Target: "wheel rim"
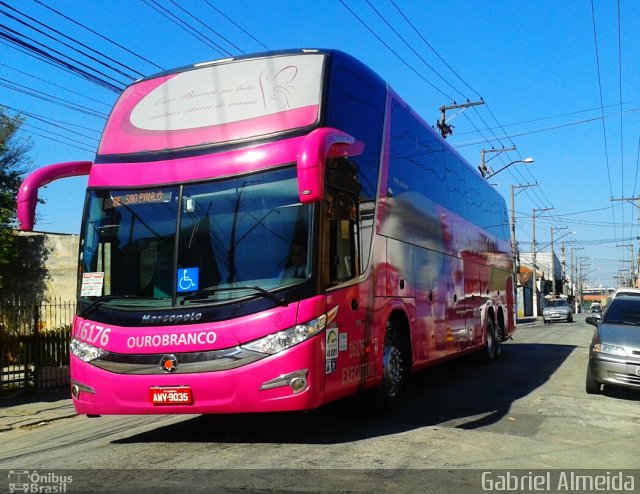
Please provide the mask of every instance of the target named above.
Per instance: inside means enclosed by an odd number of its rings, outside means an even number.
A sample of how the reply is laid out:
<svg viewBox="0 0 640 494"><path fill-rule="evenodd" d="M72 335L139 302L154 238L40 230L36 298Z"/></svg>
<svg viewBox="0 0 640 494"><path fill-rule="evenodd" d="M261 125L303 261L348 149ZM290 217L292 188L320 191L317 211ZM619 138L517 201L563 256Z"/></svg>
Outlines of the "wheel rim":
<svg viewBox="0 0 640 494"><path fill-rule="evenodd" d="M401 350L395 345L393 341L387 341L385 346L383 363L384 365L384 375L385 385L387 392L390 397L394 397L399 393L403 379L403 360Z"/></svg>

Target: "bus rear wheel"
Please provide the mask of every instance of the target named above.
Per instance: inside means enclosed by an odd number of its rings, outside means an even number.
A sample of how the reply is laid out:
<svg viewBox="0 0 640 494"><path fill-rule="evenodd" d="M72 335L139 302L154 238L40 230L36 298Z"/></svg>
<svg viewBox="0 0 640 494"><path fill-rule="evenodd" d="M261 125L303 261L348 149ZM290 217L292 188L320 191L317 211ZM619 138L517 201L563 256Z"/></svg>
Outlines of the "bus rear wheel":
<svg viewBox="0 0 640 494"><path fill-rule="evenodd" d="M378 399L379 407L384 411L388 411L396 405L400 398L407 379L408 372L407 365L407 357L399 335L391 322L388 322L384 342L384 346L382 360L382 368L383 372L382 381L378 387Z"/></svg>
<svg viewBox="0 0 640 494"><path fill-rule="evenodd" d="M490 363L500 357L502 350L501 343L496 336L495 324L492 318L488 317L486 325L486 345L484 350L483 359L484 363Z"/></svg>

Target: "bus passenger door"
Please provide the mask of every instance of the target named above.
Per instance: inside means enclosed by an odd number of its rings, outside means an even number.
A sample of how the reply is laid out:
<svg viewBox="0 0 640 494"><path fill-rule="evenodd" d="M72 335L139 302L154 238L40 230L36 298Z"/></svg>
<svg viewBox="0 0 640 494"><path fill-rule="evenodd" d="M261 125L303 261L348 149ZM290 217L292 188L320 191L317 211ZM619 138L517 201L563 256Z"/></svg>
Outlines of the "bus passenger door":
<svg viewBox="0 0 640 494"><path fill-rule="evenodd" d="M357 195L351 192L345 187L333 187L328 179L324 202L323 219L321 239L321 281L326 290L327 311L337 308L337 315L325 331L325 398L332 399L344 396L364 387L366 382L375 378L375 364L373 352L372 316L366 307L373 307L373 292L369 283L349 283L352 279L360 275L361 266L359 252L359 241Z"/></svg>

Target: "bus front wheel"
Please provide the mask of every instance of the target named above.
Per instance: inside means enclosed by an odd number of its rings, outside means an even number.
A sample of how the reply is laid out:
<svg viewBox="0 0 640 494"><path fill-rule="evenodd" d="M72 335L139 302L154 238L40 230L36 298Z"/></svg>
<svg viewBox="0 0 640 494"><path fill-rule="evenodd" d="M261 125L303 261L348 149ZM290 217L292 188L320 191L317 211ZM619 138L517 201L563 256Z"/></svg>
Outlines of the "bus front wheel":
<svg viewBox="0 0 640 494"><path fill-rule="evenodd" d="M378 388L378 395L380 407L384 412L391 409L400 399L407 377L408 372L407 367L407 357L400 337L396 329L391 322L388 322L384 342L384 347L382 359L382 368L383 372L382 381Z"/></svg>

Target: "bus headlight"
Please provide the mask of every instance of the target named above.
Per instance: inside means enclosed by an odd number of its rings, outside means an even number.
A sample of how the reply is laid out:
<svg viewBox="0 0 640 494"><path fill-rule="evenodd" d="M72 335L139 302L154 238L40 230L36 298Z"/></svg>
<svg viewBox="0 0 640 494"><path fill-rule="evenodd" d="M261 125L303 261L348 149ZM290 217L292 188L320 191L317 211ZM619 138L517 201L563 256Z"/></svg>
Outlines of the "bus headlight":
<svg viewBox="0 0 640 494"><path fill-rule="evenodd" d="M319 333L331 322L335 319L338 308L337 306L331 310L315 319L303 324L284 330L278 332L248 343L241 346L249 350L272 355L287 349L312 337Z"/></svg>
<svg viewBox="0 0 640 494"><path fill-rule="evenodd" d="M85 342L79 340L75 338L72 338L70 344L70 350L72 354L85 362L89 362L104 355L108 353L104 350L100 348L92 346Z"/></svg>

